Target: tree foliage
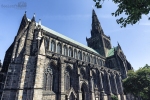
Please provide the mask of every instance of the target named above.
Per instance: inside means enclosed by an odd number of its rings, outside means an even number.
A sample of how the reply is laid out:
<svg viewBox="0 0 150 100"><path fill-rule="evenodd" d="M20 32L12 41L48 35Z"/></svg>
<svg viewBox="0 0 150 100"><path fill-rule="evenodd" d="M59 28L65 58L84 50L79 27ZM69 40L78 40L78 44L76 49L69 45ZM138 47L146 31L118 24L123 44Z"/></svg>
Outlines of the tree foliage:
<svg viewBox="0 0 150 100"><path fill-rule="evenodd" d="M150 0L112 0L114 3L118 5L118 9L113 13L112 12L112 16L116 16L115 17L119 16L119 15L124 13L127 17L126 18L122 17L116 20L118 24L121 24L121 28L124 27L126 27L127 24L131 24L132 25L137 23L141 19L142 15L148 15L150 11ZM95 6L98 8L102 8L102 2L106 1L104 0L92 0L95 2ZM150 17L147 18L150 20Z"/></svg>
<svg viewBox="0 0 150 100"><path fill-rule="evenodd" d="M117 96L113 95L111 96L111 100L118 100Z"/></svg>
<svg viewBox="0 0 150 100"><path fill-rule="evenodd" d="M149 96L150 92L150 66L149 66L146 64L145 66L141 68L136 71L131 70L131 71L128 72L128 76L127 78L123 80L123 85L125 93L129 93L135 96L136 97L140 97L144 100L150 100L150 94Z"/></svg>

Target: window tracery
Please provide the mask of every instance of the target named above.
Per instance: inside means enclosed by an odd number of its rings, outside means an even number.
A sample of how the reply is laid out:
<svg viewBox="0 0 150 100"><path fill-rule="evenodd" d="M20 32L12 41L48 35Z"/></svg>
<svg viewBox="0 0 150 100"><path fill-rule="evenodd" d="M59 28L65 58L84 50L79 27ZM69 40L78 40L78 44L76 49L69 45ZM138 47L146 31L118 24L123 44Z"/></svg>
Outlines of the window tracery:
<svg viewBox="0 0 150 100"><path fill-rule="evenodd" d="M93 61L94 59L93 63L96 64L96 59L97 58L93 57Z"/></svg>
<svg viewBox="0 0 150 100"><path fill-rule="evenodd" d="M51 51L54 52L55 52L55 42L53 40L51 43Z"/></svg>
<svg viewBox="0 0 150 100"><path fill-rule="evenodd" d="M80 73L81 79L87 79L85 70L82 68L81 67Z"/></svg>
<svg viewBox="0 0 150 100"><path fill-rule="evenodd" d="M67 56L67 49L66 44L63 49L64 49L64 55Z"/></svg>
<svg viewBox="0 0 150 100"><path fill-rule="evenodd" d="M53 73L51 68L49 66L45 71L45 90L49 90L52 91L53 79Z"/></svg>
<svg viewBox="0 0 150 100"><path fill-rule="evenodd" d="M69 56L72 57L73 57L73 51L71 47L69 49Z"/></svg>
<svg viewBox="0 0 150 100"><path fill-rule="evenodd" d="M74 58L77 59L77 52L75 48L74 53Z"/></svg>
<svg viewBox="0 0 150 100"><path fill-rule="evenodd" d="M69 72L66 72L65 75L65 81L66 85L65 83L65 89L68 90L70 89L70 77Z"/></svg>
<svg viewBox="0 0 150 100"><path fill-rule="evenodd" d="M83 61L87 61L85 59L85 53L83 53Z"/></svg>
<svg viewBox="0 0 150 100"><path fill-rule="evenodd" d="M88 57L88 62L90 62L90 54Z"/></svg>
<svg viewBox="0 0 150 100"><path fill-rule="evenodd" d="M82 54L80 50L78 53L78 59L81 60L82 60Z"/></svg>
<svg viewBox="0 0 150 100"><path fill-rule="evenodd" d="M57 45L57 53L61 54L62 52L61 44L59 42Z"/></svg>
<svg viewBox="0 0 150 100"><path fill-rule="evenodd" d="M71 80L72 70L70 66L67 66L65 70L65 89L68 90L70 89L72 82L71 84Z"/></svg>

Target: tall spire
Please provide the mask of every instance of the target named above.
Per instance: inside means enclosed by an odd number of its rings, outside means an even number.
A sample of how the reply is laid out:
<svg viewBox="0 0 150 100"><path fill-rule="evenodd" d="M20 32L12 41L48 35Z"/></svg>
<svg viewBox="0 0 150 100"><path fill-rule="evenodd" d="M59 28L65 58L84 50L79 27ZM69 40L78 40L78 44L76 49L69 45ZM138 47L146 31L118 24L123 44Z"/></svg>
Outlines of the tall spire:
<svg viewBox="0 0 150 100"><path fill-rule="evenodd" d="M100 23L94 10L93 8L92 15L92 26L98 25L99 27Z"/></svg>
<svg viewBox="0 0 150 100"><path fill-rule="evenodd" d="M101 33L102 28L101 27L100 23L94 10L93 8L92 15L92 27L91 36L97 36L97 34ZM102 31L102 33L103 33L103 32Z"/></svg>
<svg viewBox="0 0 150 100"><path fill-rule="evenodd" d="M106 57L109 49L111 49L111 47L110 38L105 35L102 28L101 27L100 23L96 14L93 8L92 15L92 25L91 36L90 38L86 38L86 39L88 46L92 48L96 51L101 55Z"/></svg>

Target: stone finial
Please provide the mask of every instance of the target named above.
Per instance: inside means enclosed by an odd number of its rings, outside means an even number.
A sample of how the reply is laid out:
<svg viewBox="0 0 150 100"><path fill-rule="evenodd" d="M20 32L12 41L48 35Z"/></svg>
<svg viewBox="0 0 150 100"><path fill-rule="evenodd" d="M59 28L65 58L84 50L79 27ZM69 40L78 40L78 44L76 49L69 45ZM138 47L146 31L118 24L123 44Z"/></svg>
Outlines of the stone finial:
<svg viewBox="0 0 150 100"><path fill-rule="evenodd" d="M39 19L39 23L37 24L41 25L41 19Z"/></svg>
<svg viewBox="0 0 150 100"><path fill-rule="evenodd" d="M34 18L35 16L35 12L33 16Z"/></svg>
<svg viewBox="0 0 150 100"><path fill-rule="evenodd" d="M26 10L23 17L26 18Z"/></svg>

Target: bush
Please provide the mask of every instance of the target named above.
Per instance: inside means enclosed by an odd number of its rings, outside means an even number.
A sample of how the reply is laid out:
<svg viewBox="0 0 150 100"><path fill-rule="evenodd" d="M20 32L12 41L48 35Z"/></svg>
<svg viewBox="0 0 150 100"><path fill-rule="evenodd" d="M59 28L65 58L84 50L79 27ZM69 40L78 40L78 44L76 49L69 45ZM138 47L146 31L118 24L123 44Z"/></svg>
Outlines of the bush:
<svg viewBox="0 0 150 100"><path fill-rule="evenodd" d="M111 96L111 100L118 100L117 96L113 95Z"/></svg>

